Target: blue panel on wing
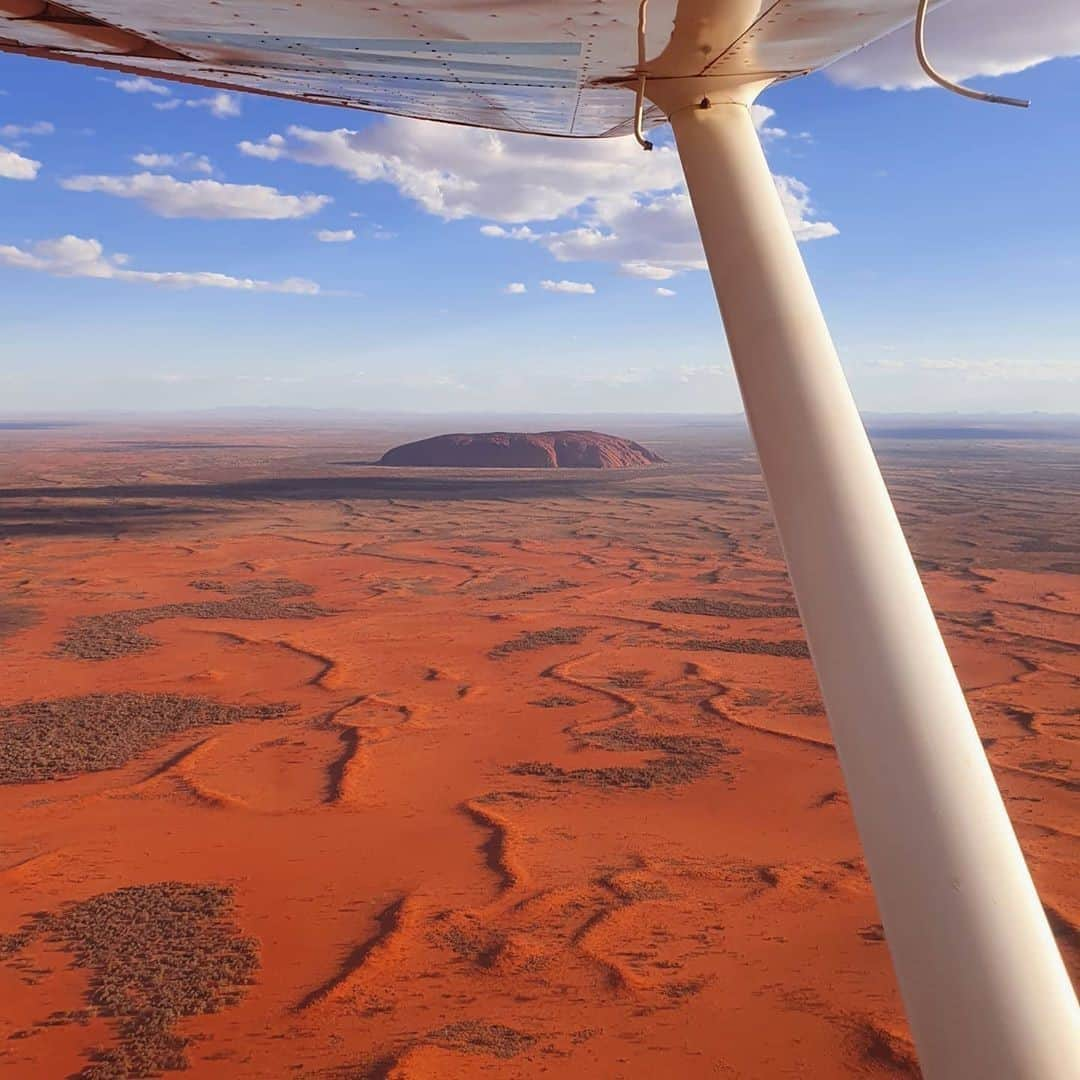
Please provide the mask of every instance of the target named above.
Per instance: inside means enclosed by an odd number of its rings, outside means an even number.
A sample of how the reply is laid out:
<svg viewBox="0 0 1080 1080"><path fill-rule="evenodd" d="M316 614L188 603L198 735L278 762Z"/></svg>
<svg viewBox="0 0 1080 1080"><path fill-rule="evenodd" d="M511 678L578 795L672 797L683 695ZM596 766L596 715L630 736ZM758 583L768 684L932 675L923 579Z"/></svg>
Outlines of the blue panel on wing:
<svg viewBox="0 0 1080 1080"><path fill-rule="evenodd" d="M578 85L581 45L577 42L494 42L357 38L297 37L229 32L180 32L173 33L173 40L214 61L242 59L246 66L297 69L329 69L350 75L394 75L439 81L443 80L544 87L568 87Z"/></svg>
<svg viewBox="0 0 1080 1080"><path fill-rule="evenodd" d="M368 52L433 52L464 55L533 56L544 57L579 57L583 49L578 41L541 41L423 40L416 38L380 38L311 36L286 38L274 35L228 32L203 33L187 31L172 31L170 40L193 43L208 42L245 48L280 48L294 45L299 48L325 49L338 51L357 50Z"/></svg>

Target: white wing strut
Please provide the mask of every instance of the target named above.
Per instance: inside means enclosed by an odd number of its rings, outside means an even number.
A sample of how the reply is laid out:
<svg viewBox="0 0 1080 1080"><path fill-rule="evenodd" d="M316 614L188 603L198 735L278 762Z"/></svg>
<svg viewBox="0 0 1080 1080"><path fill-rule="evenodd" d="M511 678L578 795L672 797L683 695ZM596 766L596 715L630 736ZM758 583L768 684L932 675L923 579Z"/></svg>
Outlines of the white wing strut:
<svg viewBox="0 0 1080 1080"><path fill-rule="evenodd" d="M648 85L650 96L671 118L744 400L921 1062L927 1080L1073 1080L1080 1075L1080 1033L1076 1000L851 395L748 112L748 101L720 93L703 109L700 94L675 81Z"/></svg>

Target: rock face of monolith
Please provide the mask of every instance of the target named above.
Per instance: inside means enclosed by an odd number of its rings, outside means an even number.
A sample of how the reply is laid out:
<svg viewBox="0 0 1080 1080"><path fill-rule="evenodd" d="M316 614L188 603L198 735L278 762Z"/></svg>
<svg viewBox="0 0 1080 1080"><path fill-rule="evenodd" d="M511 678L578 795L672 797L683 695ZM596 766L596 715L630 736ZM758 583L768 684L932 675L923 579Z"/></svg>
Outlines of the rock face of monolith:
<svg viewBox="0 0 1080 1080"><path fill-rule="evenodd" d="M661 457L637 443L620 437L591 431L559 431L536 433L491 432L446 434L398 446L385 453L379 463L390 466L475 468L591 468L604 469L641 467L663 462Z"/></svg>

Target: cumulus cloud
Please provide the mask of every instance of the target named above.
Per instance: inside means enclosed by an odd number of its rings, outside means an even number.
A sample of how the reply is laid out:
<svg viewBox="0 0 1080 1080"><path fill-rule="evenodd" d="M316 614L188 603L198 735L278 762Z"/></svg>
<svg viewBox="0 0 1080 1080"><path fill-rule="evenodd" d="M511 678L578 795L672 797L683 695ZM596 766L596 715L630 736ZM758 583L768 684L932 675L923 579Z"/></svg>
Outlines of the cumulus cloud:
<svg viewBox="0 0 1080 1080"><path fill-rule="evenodd" d="M632 260L622 263L620 269L625 275L652 280L667 280L677 272L669 267L659 266L640 260Z"/></svg>
<svg viewBox="0 0 1080 1080"><path fill-rule="evenodd" d="M543 247L560 262L601 261L616 263L624 273L653 280L664 280L681 271L705 269L705 261L696 224L688 196L680 191L652 196L645 194L633 195L618 201L612 199L584 213L585 223L566 229L543 232L526 227L510 229L492 226L483 230L486 236L529 242Z"/></svg>
<svg viewBox="0 0 1080 1080"><path fill-rule="evenodd" d="M659 282L684 271L705 269L704 258L676 151L664 145L645 155L631 139L550 140L522 134L486 131L391 117L357 132L344 128L326 132L297 126L259 140L238 143L243 154L269 161L285 160L341 170L360 183L387 182L425 211L448 221L475 218L488 221L480 230L485 236L536 243L562 262L603 261L616 264L623 273ZM829 222L817 220L806 186L793 177L777 177L777 186L796 237L803 241L835 235L837 228ZM772 125L773 109L756 104L751 114L763 138L782 138L784 129Z"/></svg>
<svg viewBox="0 0 1080 1080"><path fill-rule="evenodd" d="M32 159L0 145L0 178L26 181L35 179L42 163Z"/></svg>
<svg viewBox="0 0 1080 1080"><path fill-rule="evenodd" d="M432 214L449 221L473 217L506 223L555 220L606 194L668 189L681 183L681 170L674 150L664 146L645 156L631 139L587 140L550 140L522 134L497 132L391 117L361 130L320 131L293 125L285 135L273 134L259 142L244 141L238 145L243 153L267 160L289 160L339 169L360 182L384 181Z"/></svg>
<svg viewBox="0 0 1080 1080"><path fill-rule="evenodd" d="M0 244L0 265L46 273L56 277L95 278L184 289L197 288L216 288L240 291L316 295L320 287L314 282L301 278L291 278L278 282L272 282L205 271L148 271L129 269L127 257L119 254L107 255L99 240L69 235L58 238L40 241L27 248Z"/></svg>
<svg viewBox="0 0 1080 1080"><path fill-rule="evenodd" d="M0 127L0 137L15 139L30 136L52 135L55 131L55 125L48 121L40 121L25 125L21 125L9 123Z"/></svg>
<svg viewBox="0 0 1080 1080"><path fill-rule="evenodd" d="M241 115L241 105L238 96L222 91L206 97L184 99L172 97L167 100L154 103L154 108L161 111L169 111L182 107L205 109L213 116L219 119L235 118Z"/></svg>
<svg viewBox="0 0 1080 1080"><path fill-rule="evenodd" d="M540 287L545 291L561 293L593 295L596 291L592 283L586 282L578 282L564 279L559 281L551 280L544 280L540 282Z"/></svg>
<svg viewBox="0 0 1080 1080"><path fill-rule="evenodd" d="M318 231L314 234L318 240L324 243L344 243L353 241L356 237L356 232L352 229L345 229L337 230L323 229Z"/></svg>
<svg viewBox="0 0 1080 1080"><path fill-rule="evenodd" d="M676 295L675 291L671 289L663 287L657 287L655 290L655 295L662 297L671 297Z"/></svg>
<svg viewBox="0 0 1080 1080"><path fill-rule="evenodd" d="M146 94L163 99L153 103L154 108L161 111L170 111L183 107L205 109L213 116L220 119L233 118L241 115L241 103L236 95L223 91L196 98L186 98L174 96L173 88L160 82L141 76L113 80L116 88L128 94Z"/></svg>
<svg viewBox="0 0 1080 1080"><path fill-rule="evenodd" d="M775 110L768 106L758 103L752 103L750 107L751 118L758 133L765 140L777 139L786 137L787 133L785 129L769 124L770 120L776 115Z"/></svg>
<svg viewBox="0 0 1080 1080"><path fill-rule="evenodd" d="M810 220L813 210L807 185L793 177L780 175L775 175L774 180L789 223L797 240L802 241L825 238L838 234L838 229L831 222Z"/></svg>
<svg viewBox="0 0 1080 1080"><path fill-rule="evenodd" d="M224 92L219 92L206 99L188 100L184 103L189 107L200 108L206 107L212 115L218 118L230 118L240 116L241 110L240 99L235 95Z"/></svg>
<svg viewBox="0 0 1080 1080"><path fill-rule="evenodd" d="M568 229L543 232L524 226L509 229L495 225L482 227L480 232L490 237L532 242L546 249L560 262L596 261L615 262L624 274L652 280L666 280L683 271L706 269L706 262L689 196L680 190L656 195L640 194L618 201L610 199L585 214L585 223ZM807 241L836 235L838 230L831 222L815 220L807 186L793 177L775 176L774 181L796 240Z"/></svg>
<svg viewBox="0 0 1080 1080"><path fill-rule="evenodd" d="M213 166L207 156L188 151L176 154L164 153L139 153L132 156L132 161L143 169L159 170L173 168L178 168L210 175L213 171Z"/></svg>
<svg viewBox="0 0 1080 1080"><path fill-rule="evenodd" d="M284 194L270 186L233 184L207 179L183 181L171 175L143 172L129 176L87 175L72 177L60 182L65 189L82 192L98 192L122 198L135 199L159 216L171 218L282 220L309 217L332 201L329 196L311 194L297 195Z"/></svg>
<svg viewBox="0 0 1080 1080"><path fill-rule="evenodd" d="M502 291L507 294L513 295L524 294L527 290L525 284L520 282L511 282L506 285Z"/></svg>
<svg viewBox="0 0 1080 1080"><path fill-rule="evenodd" d="M927 50L936 67L951 79L962 80L980 75L997 76L1019 72L1054 58L1080 55L1080 7L1075 0L1029 0L1021 6L1013 0L953 0L929 12L926 30ZM908 25L837 62L827 70L832 81L855 88L914 89L932 85L920 68L915 57L912 27Z"/></svg>
<svg viewBox="0 0 1080 1080"><path fill-rule="evenodd" d="M132 94L147 94L164 97L171 96L172 91L162 83L142 76L114 80L115 87L125 93Z"/></svg>

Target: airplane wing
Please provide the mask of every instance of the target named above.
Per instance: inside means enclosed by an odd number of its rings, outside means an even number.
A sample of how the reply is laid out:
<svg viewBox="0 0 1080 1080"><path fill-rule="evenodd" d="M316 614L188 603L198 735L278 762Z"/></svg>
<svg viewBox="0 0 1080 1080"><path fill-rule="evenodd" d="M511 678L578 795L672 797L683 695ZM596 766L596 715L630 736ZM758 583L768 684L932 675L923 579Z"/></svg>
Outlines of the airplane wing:
<svg viewBox="0 0 1080 1080"><path fill-rule="evenodd" d="M426 0L421 4L375 0L157 0L89 0L62 5L43 0L0 0L0 50L99 66L123 72L308 101L499 129L565 136L622 135L631 129L635 102L628 92L638 73L639 0ZM648 0L645 71L650 79L724 75L748 81L786 79L812 71L910 21L916 0ZM645 123L662 122L659 110L649 109Z"/></svg>

